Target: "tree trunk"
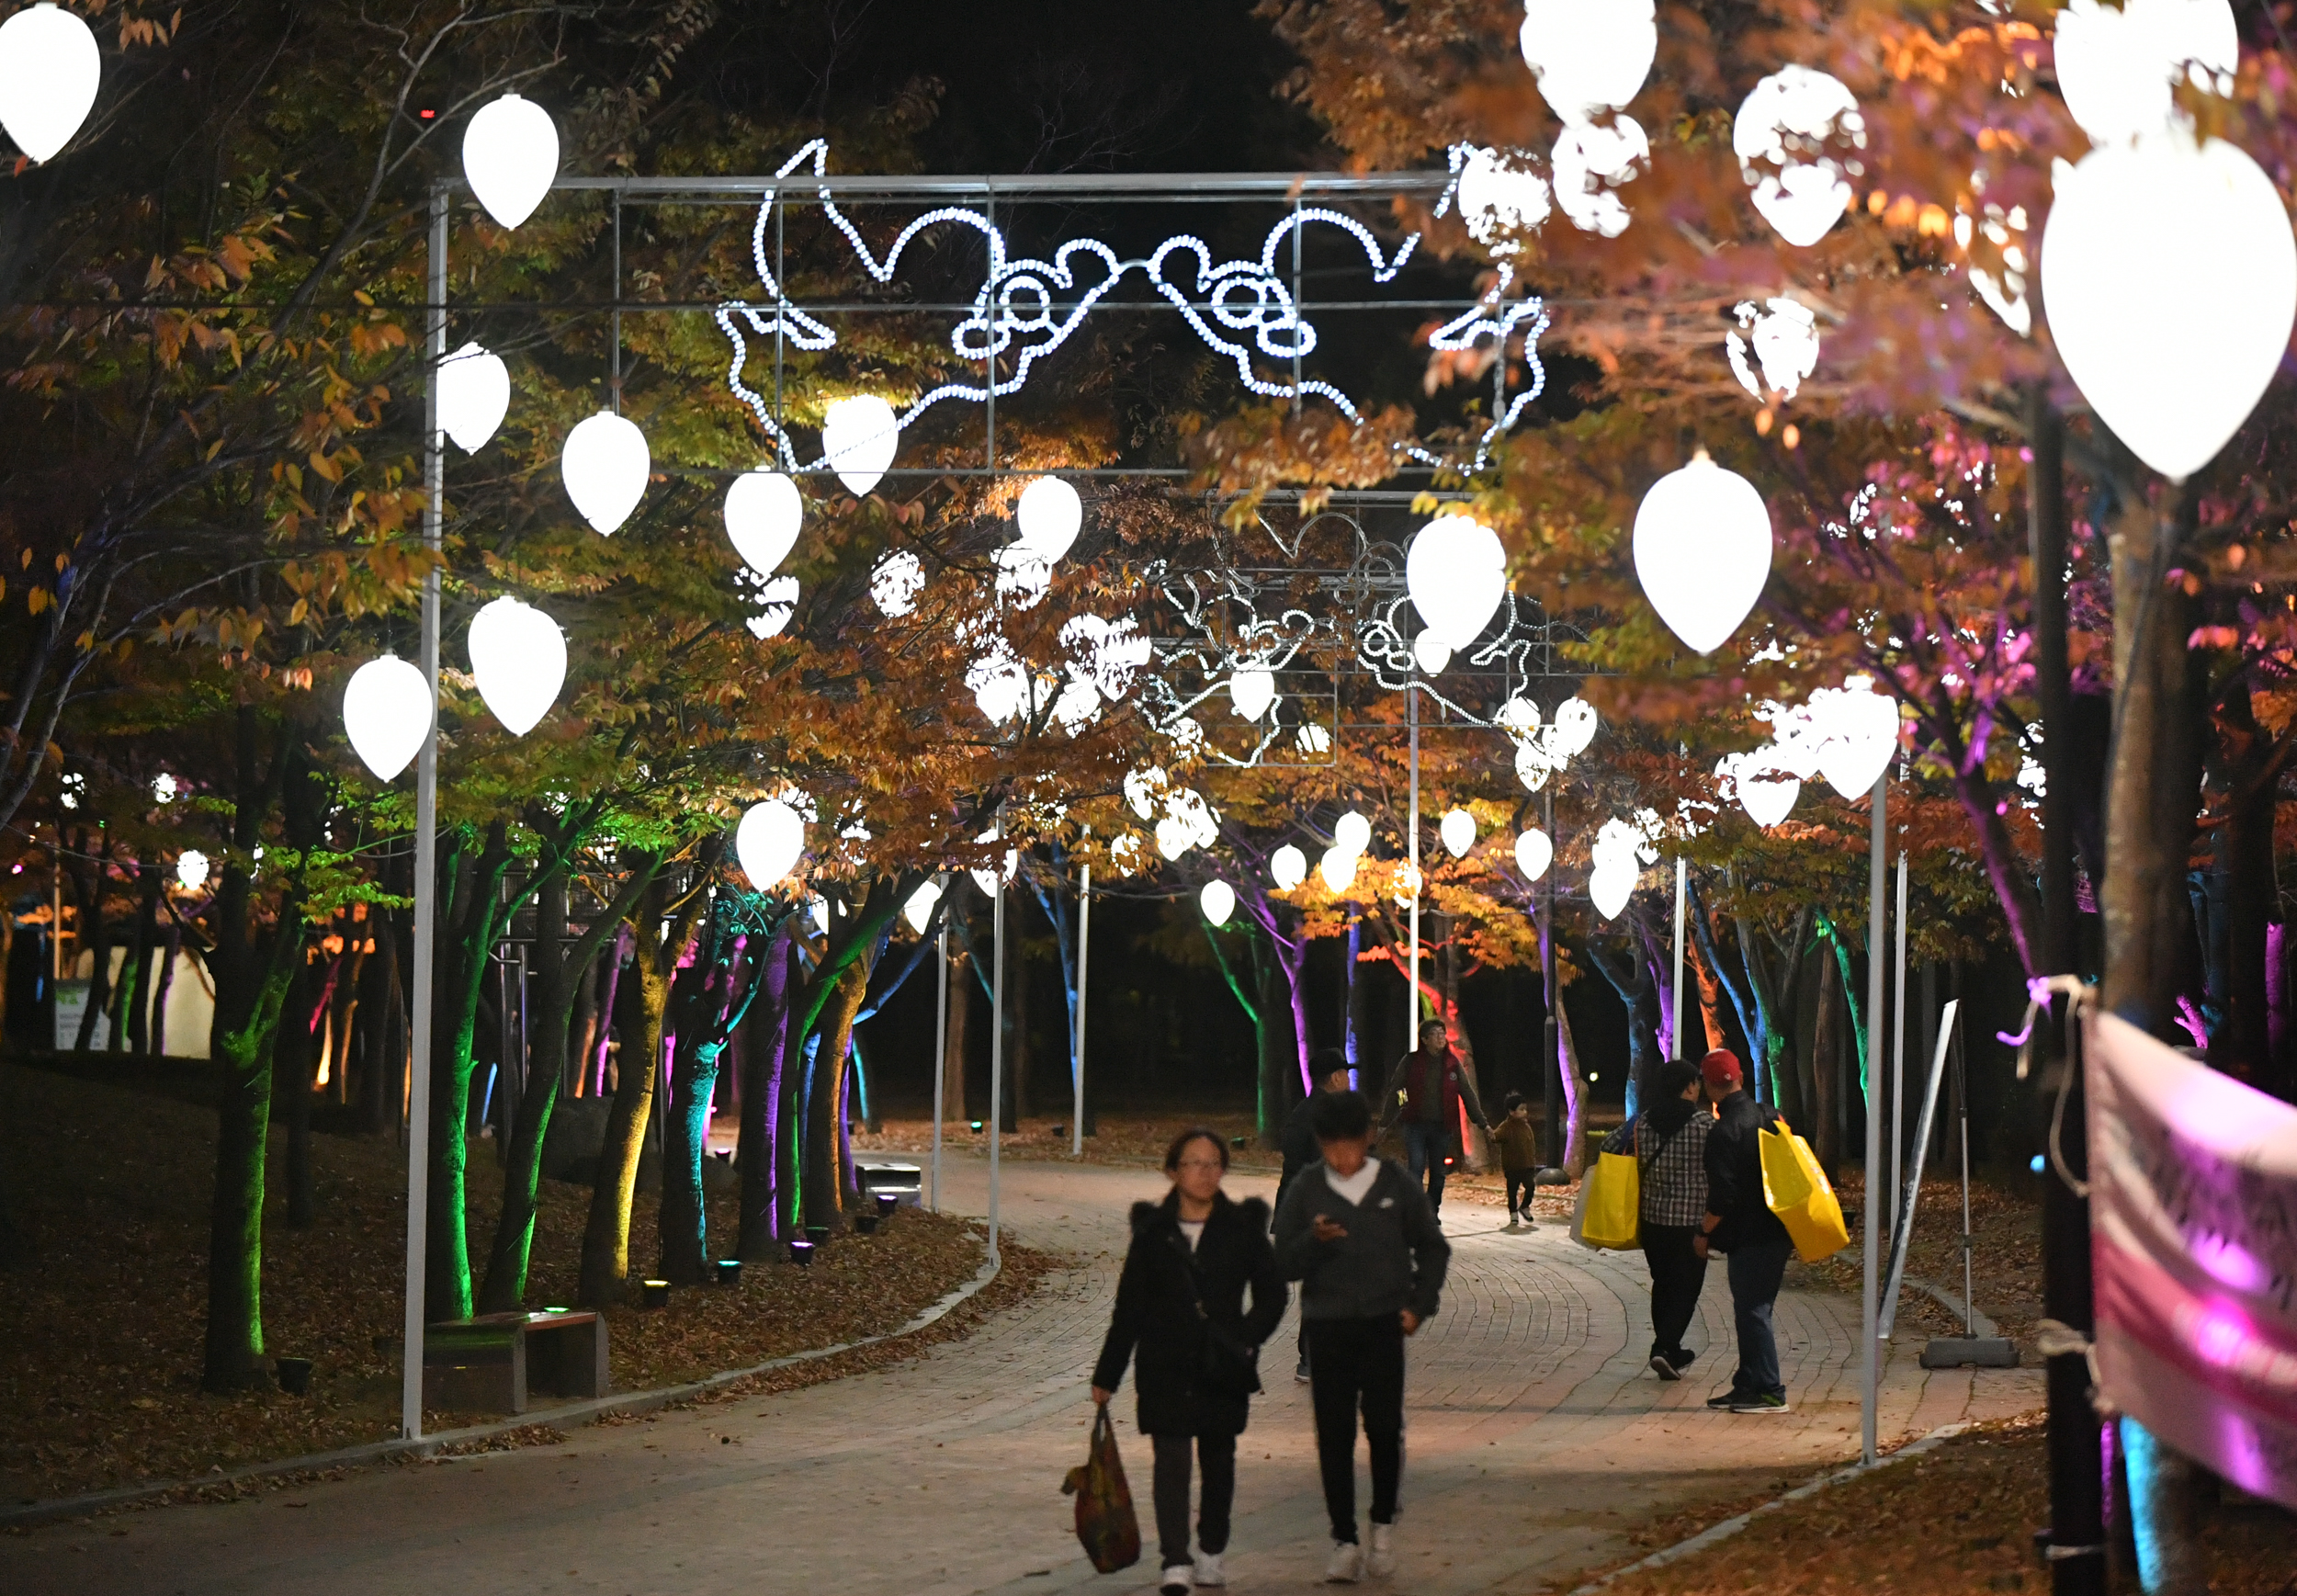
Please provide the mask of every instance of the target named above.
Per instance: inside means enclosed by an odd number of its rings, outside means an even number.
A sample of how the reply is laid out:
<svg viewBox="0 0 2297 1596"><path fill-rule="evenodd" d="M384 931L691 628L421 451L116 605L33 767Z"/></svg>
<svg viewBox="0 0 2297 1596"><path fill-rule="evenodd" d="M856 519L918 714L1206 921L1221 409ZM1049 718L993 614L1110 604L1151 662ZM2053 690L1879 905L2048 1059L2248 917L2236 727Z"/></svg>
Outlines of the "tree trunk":
<svg viewBox="0 0 2297 1596"><path fill-rule="evenodd" d="M2221 737L2227 755L2225 812L2214 836L2212 869L2223 911L2222 984L2224 1015L2208 1050L2212 1066L2279 1095L2270 1032L2269 926L2278 904L2273 841L2278 771L2269 771L2267 761L2271 741L2259 736L2247 687L2236 685L2228 694L2220 716Z"/></svg>
<svg viewBox="0 0 2297 1596"><path fill-rule="evenodd" d="M1031 1115L1033 1109L1030 1089L1031 1051L1030 1036L1031 962L1027 956L1025 936L1019 930L1013 907L1008 908L1007 925L1013 946L1005 968L1013 988L1007 1010L1008 1039L1005 1076L1010 1094L1011 1113L1008 1129L1017 1129L1020 1121Z"/></svg>
<svg viewBox="0 0 2297 1596"><path fill-rule="evenodd" d="M398 1119L405 1067L403 1054L394 1051L393 1042L402 1035L403 1022L397 1011L402 1000L397 973L399 928L394 911L379 908L370 912L369 926L376 948L361 969L362 990L356 1013L360 1041L359 1124L365 1135L379 1136L394 1130Z"/></svg>
<svg viewBox="0 0 2297 1596"><path fill-rule="evenodd" d="M467 858L468 840L460 840L441 863L456 883L438 926L433 1058L431 1153L425 1302L438 1318L468 1319L474 1304L468 1235L467 1160L475 1037L482 984L504 914L500 889L511 861L504 821L492 823L475 860Z"/></svg>
<svg viewBox="0 0 2297 1596"><path fill-rule="evenodd" d="M1838 1129L1838 1098L1843 1046L1842 984L1839 966L1832 957L1821 960L1818 1011L1813 1046L1812 1099L1809 1123L1796 1127L1806 1132L1816 1158L1831 1183L1839 1179L1841 1149Z"/></svg>
<svg viewBox="0 0 2297 1596"><path fill-rule="evenodd" d="M569 1001L562 947L566 934L567 878L562 869L548 869L537 886L532 979L535 998L529 1056L537 1063L520 1099L516 1122L505 1150L502 1204L477 1304L480 1313L509 1312L522 1307L530 1257L543 1146L562 1076Z"/></svg>
<svg viewBox="0 0 2297 1596"><path fill-rule="evenodd" d="M802 1188L805 1224L809 1227L837 1227L843 1212L843 1182L842 1178L839 1138L843 1117L847 1071L845 1056L854 1021L866 994L869 973L866 961L857 959L842 972L814 1030L819 1039L812 1066L813 1081L808 1096L808 1122L805 1134L805 1163Z"/></svg>
<svg viewBox="0 0 2297 1596"><path fill-rule="evenodd" d="M285 1174L287 1189L286 1223L289 1229L309 1229L315 1221L315 1182L311 1160L311 1122L318 1046L313 1033L332 983L325 974L340 963L312 956L315 949L300 950L275 1043L274 1088L277 1103L285 1108L287 1124Z"/></svg>
<svg viewBox="0 0 2297 1596"><path fill-rule="evenodd" d="M111 927L104 910L112 845L107 834L89 871L74 873L75 883L80 885L83 900L79 921L79 941L83 949L93 951L88 997L74 1043L74 1051L84 1052L91 1049L98 1016L106 1012L113 990L110 970Z"/></svg>
<svg viewBox="0 0 2297 1596"><path fill-rule="evenodd" d="M151 1007L158 911L163 883L162 872L155 862L140 862L138 871L139 905L135 938L121 1006L128 1050L138 1056L149 1056Z"/></svg>
<svg viewBox="0 0 2297 1596"><path fill-rule="evenodd" d="M658 1219L662 1275L675 1285L696 1285L704 1282L708 1265L707 1220L702 1170L723 1047L744 970L743 942L730 918L716 915L696 964L681 973L674 1005L677 1019L672 1100L665 1115L662 1193Z"/></svg>
<svg viewBox="0 0 2297 1596"><path fill-rule="evenodd" d="M166 1033L166 1009L175 972L175 966L182 950L183 923L171 912L167 937L163 947L153 984L150 1025L150 1051L154 1057L164 1056L169 1038Z"/></svg>
<svg viewBox="0 0 2297 1596"><path fill-rule="evenodd" d="M786 1122L781 1118L782 1081L787 1052L788 1012L794 945L786 923L775 934L752 979L762 983L744 1020L746 1030L741 1053L741 1122L736 1162L740 1165L741 1191L735 1255L745 1262L763 1262L772 1255L779 1236L775 1213L776 1141Z"/></svg>
<svg viewBox="0 0 2297 1596"><path fill-rule="evenodd" d="M957 949L942 976L948 992L946 1031L942 1066L944 1072L942 1099L944 1120L969 1120L966 1089L966 1045L971 992L965 968L968 956Z"/></svg>
<svg viewBox="0 0 2297 1596"><path fill-rule="evenodd" d="M618 1302L628 1270L628 1239L639 1167L651 1112L662 1049L668 986L662 926L667 907L667 886L656 873L640 899L633 924L633 964L640 1015L636 1036L625 1036L585 1231L578 1299L584 1307L605 1307Z"/></svg>
<svg viewBox="0 0 2297 1596"><path fill-rule="evenodd" d="M1560 1060L1567 1115L1564 1170L1576 1182L1590 1163L1585 1130L1586 1079L1564 1002L1558 1001L1556 1005Z"/></svg>

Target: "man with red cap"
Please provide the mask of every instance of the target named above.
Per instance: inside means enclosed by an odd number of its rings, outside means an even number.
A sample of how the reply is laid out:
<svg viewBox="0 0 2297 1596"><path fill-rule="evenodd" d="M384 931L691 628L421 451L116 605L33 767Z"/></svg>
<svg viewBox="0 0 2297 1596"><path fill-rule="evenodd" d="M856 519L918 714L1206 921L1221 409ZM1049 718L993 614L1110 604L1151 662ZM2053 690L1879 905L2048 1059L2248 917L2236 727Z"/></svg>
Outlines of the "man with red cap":
<svg viewBox="0 0 2297 1596"><path fill-rule="evenodd" d="M1779 1123L1775 1112L1745 1091L1740 1059L1727 1049L1715 1049L1703 1058L1700 1071L1714 1106L1714 1123L1704 1146L1709 1196L1693 1250L1703 1259L1711 1250L1728 1255L1727 1276L1733 1302L1738 1364L1729 1390L1709 1400L1708 1407L1740 1413L1784 1412L1788 1407L1772 1324L1772 1312L1793 1242L1783 1224L1768 1207L1760 1167L1759 1134Z"/></svg>

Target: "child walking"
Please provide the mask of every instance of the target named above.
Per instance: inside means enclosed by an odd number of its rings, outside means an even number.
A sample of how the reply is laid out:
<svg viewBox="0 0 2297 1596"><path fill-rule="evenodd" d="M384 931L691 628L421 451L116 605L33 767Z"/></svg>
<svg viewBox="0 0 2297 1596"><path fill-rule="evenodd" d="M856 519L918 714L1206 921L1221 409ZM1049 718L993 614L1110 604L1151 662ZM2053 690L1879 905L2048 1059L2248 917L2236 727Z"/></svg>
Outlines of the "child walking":
<svg viewBox="0 0 2297 1596"><path fill-rule="evenodd" d="M1503 1118L1494 1133L1500 1158L1511 1219L1509 1228L1535 1228L1532 1206L1538 1160L1537 1136L1531 1123L1529 1105L1521 1092L1510 1092L1502 1101Z"/></svg>

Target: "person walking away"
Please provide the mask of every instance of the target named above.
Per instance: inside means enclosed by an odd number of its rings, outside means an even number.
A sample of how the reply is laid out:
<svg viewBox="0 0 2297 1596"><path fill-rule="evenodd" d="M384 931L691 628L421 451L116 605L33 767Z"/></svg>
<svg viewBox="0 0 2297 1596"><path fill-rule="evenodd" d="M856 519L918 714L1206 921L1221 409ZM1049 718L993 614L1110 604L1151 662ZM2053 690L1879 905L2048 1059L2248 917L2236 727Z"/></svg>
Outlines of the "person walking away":
<svg viewBox="0 0 2297 1596"><path fill-rule="evenodd" d="M1469 1117L1488 1134L1491 1130L1473 1084L1450 1045L1444 1022L1432 1018L1420 1024L1418 1048L1405 1056L1392 1071L1382 1098L1381 1134L1401 1118L1408 1164L1415 1183L1425 1177L1428 1207L1439 1215L1449 1162L1461 1156L1460 1108L1465 1104Z"/></svg>
<svg viewBox="0 0 2297 1596"><path fill-rule="evenodd" d="M1510 1217L1509 1229L1523 1228L1536 1228L1532 1209L1538 1160L1538 1138L1531 1123L1528 1104L1521 1092L1510 1092L1502 1100L1502 1120L1492 1134L1501 1162Z"/></svg>
<svg viewBox="0 0 2297 1596"><path fill-rule="evenodd" d="M1312 1108L1316 1098L1311 1094L1294 1108L1279 1135L1283 1162L1275 1205L1280 1210L1286 1192L1302 1171L1318 1163L1320 1157L1312 1124ZM1352 1090L1351 1071L1344 1054L1339 1048L1328 1047L1316 1053L1312 1070L1323 1093ZM1295 1380L1303 1384L1309 1382L1309 1357L1307 1322L1303 1318L1299 1330Z"/></svg>
<svg viewBox="0 0 2297 1596"><path fill-rule="evenodd" d="M1728 1390L1708 1400L1707 1406L1737 1413L1776 1413L1789 1410L1771 1319L1792 1243L1784 1225L1768 1207L1760 1162L1760 1133L1779 1122L1776 1112L1744 1090L1741 1061L1727 1049L1716 1049L1702 1060L1701 1074L1715 1110L1703 1153L1709 1193L1693 1249L1703 1261L1712 1251L1726 1253L1739 1361Z"/></svg>
<svg viewBox="0 0 2297 1596"><path fill-rule="evenodd" d="M1701 1068L1678 1058L1665 1063L1657 1074L1655 1102L1604 1141L1602 1151L1635 1154L1639 1167L1639 1229L1651 1281L1654 1335L1648 1367L1664 1381L1680 1380L1695 1355L1682 1343L1703 1286L1706 1261L1695 1246L1709 1199L1704 1151L1714 1122L1703 1108Z"/></svg>
<svg viewBox="0 0 2297 1596"><path fill-rule="evenodd" d="M1283 1316L1289 1291L1273 1258L1267 1205L1256 1197L1232 1202L1220 1188L1228 1166L1228 1146L1216 1131L1193 1126L1170 1144L1163 1163L1171 1189L1162 1203L1137 1202L1131 1212L1132 1239L1120 1277L1112 1322L1092 1376L1095 1406L1109 1402L1129 1359L1135 1363L1137 1429L1152 1439L1154 1506L1162 1565L1160 1590L1173 1593L1227 1583L1220 1559L1228 1541L1234 1488L1236 1437L1246 1428L1250 1396L1260 1388L1253 1366L1258 1349ZM1192 1443L1202 1477L1196 1555L1191 1559L1188 1518Z"/></svg>
<svg viewBox="0 0 2297 1596"><path fill-rule="evenodd" d="M1319 1094L1311 1112L1322 1162L1294 1183L1275 1218L1275 1257L1285 1279L1302 1281L1302 1314L1308 1329L1312 1398L1321 1480L1334 1544L1325 1574L1330 1581L1352 1582L1364 1573L1382 1578L1396 1568L1393 1532L1401 1492L1405 1340L1437 1313L1450 1251L1412 1173L1404 1166L1371 1156L1373 1118L1369 1103L1357 1092ZM1359 1409L1370 1455L1372 1486L1370 1548L1360 1547L1355 1510L1354 1445Z"/></svg>

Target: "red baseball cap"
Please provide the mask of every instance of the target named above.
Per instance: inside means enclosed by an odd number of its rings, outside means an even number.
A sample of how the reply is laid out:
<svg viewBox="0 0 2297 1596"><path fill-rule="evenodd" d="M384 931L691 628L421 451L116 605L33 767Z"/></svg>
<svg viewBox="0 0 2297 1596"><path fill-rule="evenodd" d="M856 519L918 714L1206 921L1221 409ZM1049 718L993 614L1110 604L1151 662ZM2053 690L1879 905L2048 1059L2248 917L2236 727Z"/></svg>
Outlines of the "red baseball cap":
<svg viewBox="0 0 2297 1596"><path fill-rule="evenodd" d="M1700 1068L1703 1082L1711 1093L1719 1094L1740 1086L1743 1079L1742 1064L1737 1056L1726 1048L1710 1051L1703 1059Z"/></svg>

